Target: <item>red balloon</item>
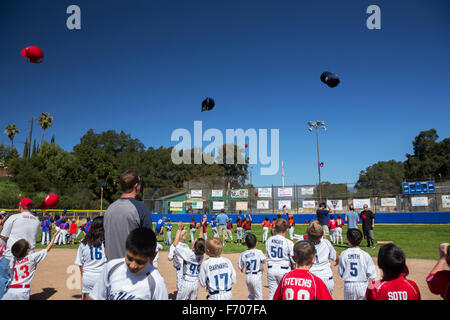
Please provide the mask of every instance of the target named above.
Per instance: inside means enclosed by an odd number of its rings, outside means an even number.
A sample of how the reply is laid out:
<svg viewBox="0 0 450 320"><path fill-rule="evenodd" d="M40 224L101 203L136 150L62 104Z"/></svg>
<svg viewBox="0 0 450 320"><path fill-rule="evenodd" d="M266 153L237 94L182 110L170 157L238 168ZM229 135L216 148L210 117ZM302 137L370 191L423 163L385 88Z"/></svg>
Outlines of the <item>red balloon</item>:
<svg viewBox="0 0 450 320"><path fill-rule="evenodd" d="M250 168L253 168L253 165L251 165Z"/></svg>
<svg viewBox="0 0 450 320"><path fill-rule="evenodd" d="M42 209L54 208L58 205L59 201L59 196L55 194L49 194L49 196L48 194L42 203L41 202L40 209Z"/></svg>
<svg viewBox="0 0 450 320"><path fill-rule="evenodd" d="M24 48L21 52L21 55L29 61L29 62L38 64L44 62L42 61L44 56L44 55L42 50L38 47L34 46Z"/></svg>
<svg viewBox="0 0 450 320"><path fill-rule="evenodd" d="M248 144L245 144L245 148L249 147L248 146Z"/></svg>

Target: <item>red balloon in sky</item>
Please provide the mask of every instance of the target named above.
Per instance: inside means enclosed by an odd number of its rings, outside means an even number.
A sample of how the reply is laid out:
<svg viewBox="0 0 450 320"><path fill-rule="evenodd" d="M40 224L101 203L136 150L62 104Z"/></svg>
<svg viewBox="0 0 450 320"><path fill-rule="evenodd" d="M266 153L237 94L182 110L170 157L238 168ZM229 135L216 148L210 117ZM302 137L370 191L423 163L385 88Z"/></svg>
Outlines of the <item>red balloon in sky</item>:
<svg viewBox="0 0 450 320"><path fill-rule="evenodd" d="M41 202L40 209L42 209L54 208L58 205L59 201L59 196L55 194L49 194L49 196L48 194L42 203Z"/></svg>
<svg viewBox="0 0 450 320"><path fill-rule="evenodd" d="M29 62L38 64L44 62L42 61L44 56L43 51L38 47L34 46L30 46L25 48L21 51L21 55L26 58Z"/></svg>
<svg viewBox="0 0 450 320"><path fill-rule="evenodd" d="M250 167L251 168L253 168L252 164Z"/></svg>
<svg viewBox="0 0 450 320"><path fill-rule="evenodd" d="M249 147L248 146L248 144L245 144L245 148Z"/></svg>

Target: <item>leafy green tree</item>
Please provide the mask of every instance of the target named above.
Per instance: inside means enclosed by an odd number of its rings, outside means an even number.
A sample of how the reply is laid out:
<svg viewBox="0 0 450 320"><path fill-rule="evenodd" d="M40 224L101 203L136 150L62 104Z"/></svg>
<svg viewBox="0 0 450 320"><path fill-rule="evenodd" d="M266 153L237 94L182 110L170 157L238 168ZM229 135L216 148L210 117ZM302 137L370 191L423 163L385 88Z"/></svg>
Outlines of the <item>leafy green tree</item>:
<svg viewBox="0 0 450 320"><path fill-rule="evenodd" d="M15 136L19 133L19 131L15 124L9 124L6 128L4 132L8 137L11 141L11 149L15 148L14 147L13 141Z"/></svg>
<svg viewBox="0 0 450 320"><path fill-rule="evenodd" d="M405 177L405 167L403 162L392 160L388 161L380 161L360 172L359 178L355 186L357 190L357 196L370 196L387 195L402 194L402 189L401 184Z"/></svg>
<svg viewBox="0 0 450 320"><path fill-rule="evenodd" d="M322 201L324 201L328 198L343 198L347 197L348 193L347 185L345 184L331 184L333 183L327 181L323 181L322 184ZM320 199L320 193L319 186L318 186L314 188L314 190L313 197L318 199L319 197Z"/></svg>
<svg viewBox="0 0 450 320"><path fill-rule="evenodd" d="M413 142L413 147L414 155L406 154L407 160L405 161L406 177L409 179L427 179L441 177L450 177L450 137L438 142L437 141L439 137L435 129L431 129L426 131L421 131L418 136L416 136Z"/></svg>
<svg viewBox="0 0 450 320"><path fill-rule="evenodd" d="M49 114L50 113L45 113L43 112L38 119L38 122L42 130L41 142L41 146L42 145L44 137L44 134L47 129L53 125L53 123L54 117Z"/></svg>

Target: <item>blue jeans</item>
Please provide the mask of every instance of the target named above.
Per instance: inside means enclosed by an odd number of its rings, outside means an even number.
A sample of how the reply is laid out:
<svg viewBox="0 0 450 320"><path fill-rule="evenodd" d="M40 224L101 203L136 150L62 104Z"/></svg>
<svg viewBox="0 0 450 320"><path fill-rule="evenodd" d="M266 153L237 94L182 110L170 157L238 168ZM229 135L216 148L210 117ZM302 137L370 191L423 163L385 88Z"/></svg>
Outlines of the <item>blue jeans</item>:
<svg viewBox="0 0 450 320"><path fill-rule="evenodd" d="M5 292L6 286L11 277L9 269L10 260L4 257L3 256L0 260L0 299L2 298Z"/></svg>

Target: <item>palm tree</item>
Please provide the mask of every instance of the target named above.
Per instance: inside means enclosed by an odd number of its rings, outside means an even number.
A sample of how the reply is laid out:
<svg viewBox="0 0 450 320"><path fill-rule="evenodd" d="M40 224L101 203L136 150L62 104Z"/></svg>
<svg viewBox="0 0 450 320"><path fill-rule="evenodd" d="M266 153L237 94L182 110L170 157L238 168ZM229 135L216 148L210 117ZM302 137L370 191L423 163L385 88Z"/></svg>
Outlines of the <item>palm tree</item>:
<svg viewBox="0 0 450 320"><path fill-rule="evenodd" d="M12 150L14 146L13 147L13 142L15 135L19 133L19 131L16 126L17 125L11 124L7 126L4 132L8 136L11 141L11 150Z"/></svg>
<svg viewBox="0 0 450 320"><path fill-rule="evenodd" d="M41 146L43 141L45 131L47 128L52 126L53 122L53 115L52 117L49 113L45 113L43 112L39 118L38 120L39 124L42 129Z"/></svg>

